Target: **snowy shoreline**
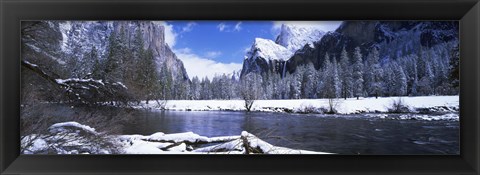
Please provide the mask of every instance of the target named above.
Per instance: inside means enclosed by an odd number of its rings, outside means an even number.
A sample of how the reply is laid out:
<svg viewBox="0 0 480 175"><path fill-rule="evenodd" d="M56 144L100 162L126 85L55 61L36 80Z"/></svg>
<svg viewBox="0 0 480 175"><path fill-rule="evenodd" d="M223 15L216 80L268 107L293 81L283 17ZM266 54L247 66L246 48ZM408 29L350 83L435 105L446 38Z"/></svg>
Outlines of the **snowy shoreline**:
<svg viewBox="0 0 480 175"><path fill-rule="evenodd" d="M333 153L299 150L283 147L274 146L243 130L240 135L211 137L202 136L192 132L176 133L166 134L162 132L157 132L150 135L110 135L98 132L92 127L72 121L69 122L57 123L49 127L49 133L42 135L30 135L25 137L21 140L22 148L22 154L331 154Z"/></svg>
<svg viewBox="0 0 480 175"><path fill-rule="evenodd" d="M392 103L400 98L412 113L450 113L459 111L459 96L420 96L416 97L380 97L377 99L374 97L355 99L356 98L340 99L335 100L335 108L338 114L378 113L388 113ZM321 109L328 109L329 105L329 99L296 99L294 100L257 100L255 101L251 110L261 112L275 112L298 113L322 113ZM165 110L180 111L245 111L243 100L168 100L165 106ZM151 101L147 105L144 100L135 108L161 109L155 101Z"/></svg>

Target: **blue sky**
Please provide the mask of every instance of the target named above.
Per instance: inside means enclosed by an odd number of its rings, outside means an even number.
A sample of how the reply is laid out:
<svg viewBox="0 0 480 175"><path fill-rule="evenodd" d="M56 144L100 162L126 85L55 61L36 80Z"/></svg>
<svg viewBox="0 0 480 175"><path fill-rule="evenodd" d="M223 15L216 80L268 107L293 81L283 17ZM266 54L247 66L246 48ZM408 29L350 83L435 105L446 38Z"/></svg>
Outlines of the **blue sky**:
<svg viewBox="0 0 480 175"><path fill-rule="evenodd" d="M286 23L293 23L296 25L313 25L325 31L335 30L340 23L336 21L330 22L324 22L320 21L314 22L310 22L252 21L166 21L166 42L172 47L178 58L182 60L190 78L194 76L202 77L207 76L211 78L216 74L231 73L240 70L244 59L245 54L250 48L256 37L274 40L279 32L281 24Z"/></svg>
<svg viewBox="0 0 480 175"><path fill-rule="evenodd" d="M216 21L190 22L182 21L180 22L170 22L169 24L173 25L175 32L178 34L175 48L190 48L193 53L206 57L210 57L214 60L222 63L241 62L245 54L245 49L250 47L255 37L270 39L274 39L274 35L270 31L272 24L268 22L242 22L230 21L224 22Z"/></svg>

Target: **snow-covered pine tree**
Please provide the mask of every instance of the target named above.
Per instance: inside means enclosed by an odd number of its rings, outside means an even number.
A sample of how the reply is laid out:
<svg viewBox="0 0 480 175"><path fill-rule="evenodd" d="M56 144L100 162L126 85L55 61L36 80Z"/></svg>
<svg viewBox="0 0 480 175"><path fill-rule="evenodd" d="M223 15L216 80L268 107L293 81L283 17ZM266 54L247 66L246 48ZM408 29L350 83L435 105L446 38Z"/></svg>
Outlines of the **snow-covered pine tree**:
<svg viewBox="0 0 480 175"><path fill-rule="evenodd" d="M394 78L395 84L393 88L394 92L392 93L397 96L403 96L406 94L407 90L407 82L405 74L402 67L397 64L399 63L394 62L392 63L394 72Z"/></svg>
<svg viewBox="0 0 480 175"><path fill-rule="evenodd" d="M430 64L429 62L425 62L425 66L424 71L425 69L424 75L420 80L418 87L421 94L422 95L433 95L433 86L432 88L433 83L432 83L434 75Z"/></svg>
<svg viewBox="0 0 480 175"><path fill-rule="evenodd" d="M259 99L265 99L269 98L270 92L268 92L269 90L268 91L269 86L270 74L270 70L266 70L268 71L263 72L259 75L261 75L262 82L261 85L261 89L263 93L260 95Z"/></svg>
<svg viewBox="0 0 480 175"><path fill-rule="evenodd" d="M144 46L144 42L142 32L140 28L137 28L135 35L132 42L131 43L131 51L133 52L133 56L136 58L139 58L141 54L145 51Z"/></svg>
<svg viewBox="0 0 480 175"><path fill-rule="evenodd" d="M368 63L371 68L371 71L369 79L370 79L368 86L369 88L369 95L374 95L377 99L381 94L382 82L382 78L383 71L381 66L379 62L379 58L380 58L378 50L376 47L374 47L369 57L369 59Z"/></svg>
<svg viewBox="0 0 480 175"><path fill-rule="evenodd" d="M269 77L263 80L265 85L265 93L264 95L265 99L274 99L274 75L277 74L270 71L268 71L266 75Z"/></svg>
<svg viewBox="0 0 480 175"><path fill-rule="evenodd" d="M185 81L186 97L183 99L188 100L192 100L193 98L193 93L191 89L192 88L191 83L190 81Z"/></svg>
<svg viewBox="0 0 480 175"><path fill-rule="evenodd" d="M417 60L417 55L412 55L412 61L413 71L411 75L412 75L411 79L413 79L411 87L411 92L410 90L411 95L416 96L418 93L417 89L418 87L418 77Z"/></svg>
<svg viewBox="0 0 480 175"><path fill-rule="evenodd" d="M320 71L321 71L321 75L319 81L320 81L319 83L320 87L319 90L321 93L321 98L327 98L330 96L331 92L328 91L328 89L331 85L331 82L327 80L329 80L330 74L329 69L330 71L331 67L330 57L328 53L326 53L324 57L324 60L323 65Z"/></svg>
<svg viewBox="0 0 480 175"><path fill-rule="evenodd" d="M186 82L180 74L176 74L176 76L173 82L173 88L172 90L173 94L173 98L176 99L185 99L186 97L186 92L187 94L186 87Z"/></svg>
<svg viewBox="0 0 480 175"><path fill-rule="evenodd" d="M341 53L339 65L340 84L341 92L341 97L343 97L345 99L352 96L352 75L350 63L347 51L346 51L344 47Z"/></svg>
<svg viewBox="0 0 480 175"><path fill-rule="evenodd" d="M105 73L104 72L104 62L97 57L95 57L95 60L93 62L92 75L93 78L96 79L103 79ZM92 49L92 52L96 52L96 48L94 46Z"/></svg>
<svg viewBox="0 0 480 175"><path fill-rule="evenodd" d="M281 97L279 98L284 99L288 99L289 97L290 91L289 93L290 87L290 81L291 77L290 73L287 72L285 76L285 77L282 78L280 83L279 86L281 93L280 92Z"/></svg>
<svg viewBox="0 0 480 175"><path fill-rule="evenodd" d="M85 53L83 57L84 62L86 62L84 70L84 76L80 76L83 77L92 77L93 75L94 67L99 58L98 53L98 52L95 46L92 46L90 50L90 52Z"/></svg>
<svg viewBox="0 0 480 175"><path fill-rule="evenodd" d="M450 62L449 71L449 79L453 88L458 89L455 91L458 91L459 85L459 61L460 57L459 52L459 47L457 43L452 49L451 53L449 57L449 64Z"/></svg>
<svg viewBox="0 0 480 175"><path fill-rule="evenodd" d="M239 89L240 83L239 79L236 78L238 73L234 71L232 74L231 79L230 77L231 87L232 87L230 91L230 92L232 95L232 99L238 99L240 98L239 93Z"/></svg>
<svg viewBox="0 0 480 175"><path fill-rule="evenodd" d="M244 106L247 111L250 111L252 107L254 102L258 99L259 95L261 95L259 90L261 87L262 79L261 75L260 75L256 73L252 72L242 77L241 82L240 94L242 98L244 101Z"/></svg>
<svg viewBox="0 0 480 175"><path fill-rule="evenodd" d="M299 67L298 67L296 71L293 73L291 78L290 79L290 93L289 98L292 99L297 99L301 98L301 93L302 77L304 70L305 69L301 66Z"/></svg>
<svg viewBox="0 0 480 175"><path fill-rule="evenodd" d="M233 98L232 89L232 82L230 78L225 74L223 74L223 77L222 77L225 84L224 94L226 95L226 99L231 99Z"/></svg>
<svg viewBox="0 0 480 175"><path fill-rule="evenodd" d="M330 61L325 61L324 72L324 84L323 88L324 94L323 96L330 99L339 97L340 95L340 82L337 67L337 62L335 56L330 63Z"/></svg>
<svg viewBox="0 0 480 175"><path fill-rule="evenodd" d="M194 100L200 100L200 82L197 76L194 76L192 79L192 84L191 88L192 98Z"/></svg>
<svg viewBox="0 0 480 175"><path fill-rule="evenodd" d="M124 59L128 51L126 47L125 40L124 41L125 36L125 32L123 27L121 27L120 32L118 35L114 30L111 34L109 38L109 51L107 59L105 64L105 71L104 71L106 75L105 78L109 81L117 82L123 80L123 72L122 67Z"/></svg>
<svg viewBox="0 0 480 175"><path fill-rule="evenodd" d="M304 77L305 81L304 89L305 95L304 99L305 98L315 98L316 90L316 84L317 80L315 79L317 71L315 69L313 63L308 63L305 67Z"/></svg>
<svg viewBox="0 0 480 175"><path fill-rule="evenodd" d="M407 79L407 94L405 95L413 95L413 96L417 95L418 78L417 63L418 57L417 59L417 54L411 54L400 58L399 60L399 64L404 65L402 66Z"/></svg>
<svg viewBox="0 0 480 175"><path fill-rule="evenodd" d="M215 75L212 79L210 84L211 86L210 85L211 97L213 99L220 99L221 94L220 93L220 88L221 88L219 84L219 79L218 75Z"/></svg>
<svg viewBox="0 0 480 175"><path fill-rule="evenodd" d="M448 57L446 53L446 48L445 44L440 44L433 48L434 54L432 55L436 57L436 58L434 62L434 67L435 77L434 79L435 95L446 94L448 93L449 83L447 83L448 79L448 66L449 68L448 61Z"/></svg>
<svg viewBox="0 0 480 175"><path fill-rule="evenodd" d="M395 85L393 69L393 67L391 63L387 63L389 64L384 65L383 72L383 77L382 77L384 84L382 88L382 94L384 94L386 96L392 96L393 89Z"/></svg>
<svg viewBox="0 0 480 175"><path fill-rule="evenodd" d="M274 74L272 79L273 89L272 87L273 95L272 93L273 97L271 98L276 99L281 99L281 80L282 82L281 78L281 74L277 74L279 73L275 74Z"/></svg>
<svg viewBox="0 0 480 175"><path fill-rule="evenodd" d="M158 73L155 65L151 65L152 61L154 63L153 53L151 50L147 52L144 48L143 37L142 39L141 31L137 30L133 39L133 41L130 45L130 59L125 60L124 71L124 84L129 87L129 91L137 100L138 103L141 100L146 100L148 96L152 97L154 96L149 88L145 88L146 86L150 86L150 83L153 83L157 88L158 91ZM151 73L156 74L154 82L153 82L148 79L152 77ZM154 72L148 72L146 71L153 71ZM158 96L157 92L154 93Z"/></svg>
<svg viewBox="0 0 480 175"><path fill-rule="evenodd" d="M361 51L359 47L356 47L353 56L354 60L353 67L353 78L354 94L357 99L359 99L359 97L363 95L364 88L363 87L363 81L364 83L363 76L363 64Z"/></svg>
<svg viewBox="0 0 480 175"><path fill-rule="evenodd" d="M142 65L140 69L142 70L141 75L143 75L138 81L142 82L140 83L142 91L143 90L144 98L144 100L145 98L147 105L149 100L157 100L160 96L158 93L160 88L159 87L159 81L160 83L156 69L156 64L154 58L152 49L148 49L145 53L146 54L142 54L141 59Z"/></svg>
<svg viewBox="0 0 480 175"><path fill-rule="evenodd" d="M333 57L331 70L332 88L335 99L336 98L340 97L340 91L341 93L340 86L340 81L338 71L338 65L335 57Z"/></svg>
<svg viewBox="0 0 480 175"><path fill-rule="evenodd" d="M160 79L159 83L160 85L159 98L163 100L168 100L172 98L172 92L171 90L173 82L173 78L172 75L168 69L166 62L164 62L160 68L160 73L159 75Z"/></svg>

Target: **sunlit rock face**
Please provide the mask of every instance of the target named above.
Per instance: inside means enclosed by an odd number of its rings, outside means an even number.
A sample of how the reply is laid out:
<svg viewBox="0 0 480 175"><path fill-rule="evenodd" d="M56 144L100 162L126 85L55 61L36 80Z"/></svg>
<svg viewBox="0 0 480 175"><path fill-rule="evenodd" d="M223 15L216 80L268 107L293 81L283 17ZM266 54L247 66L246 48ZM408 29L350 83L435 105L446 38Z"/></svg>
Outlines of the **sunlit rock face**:
<svg viewBox="0 0 480 175"><path fill-rule="evenodd" d="M313 27L297 26L289 24L283 24L281 27L280 32L275 41L261 38L255 38L250 50L246 55L245 58L241 74L243 76L251 72L260 73L270 72L282 74L285 68L284 63L300 49L304 47L313 47L313 42L320 40L324 36L325 32Z"/></svg>

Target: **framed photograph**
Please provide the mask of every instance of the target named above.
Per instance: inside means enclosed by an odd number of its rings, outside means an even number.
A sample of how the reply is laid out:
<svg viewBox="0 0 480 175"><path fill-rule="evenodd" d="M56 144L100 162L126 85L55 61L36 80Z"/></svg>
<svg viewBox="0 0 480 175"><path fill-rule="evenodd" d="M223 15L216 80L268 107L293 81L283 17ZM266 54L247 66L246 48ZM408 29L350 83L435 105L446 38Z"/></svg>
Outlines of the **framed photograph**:
<svg viewBox="0 0 480 175"><path fill-rule="evenodd" d="M478 69L479 65L479 1L440 1L436 2L410 1L375 2L325 1L144 1L127 1L1 1L2 20L1 129L1 172L5 174L98 173L164 174L173 173L204 174L219 173L274 174L366 174L370 173L419 174L479 174L479 152Z"/></svg>

